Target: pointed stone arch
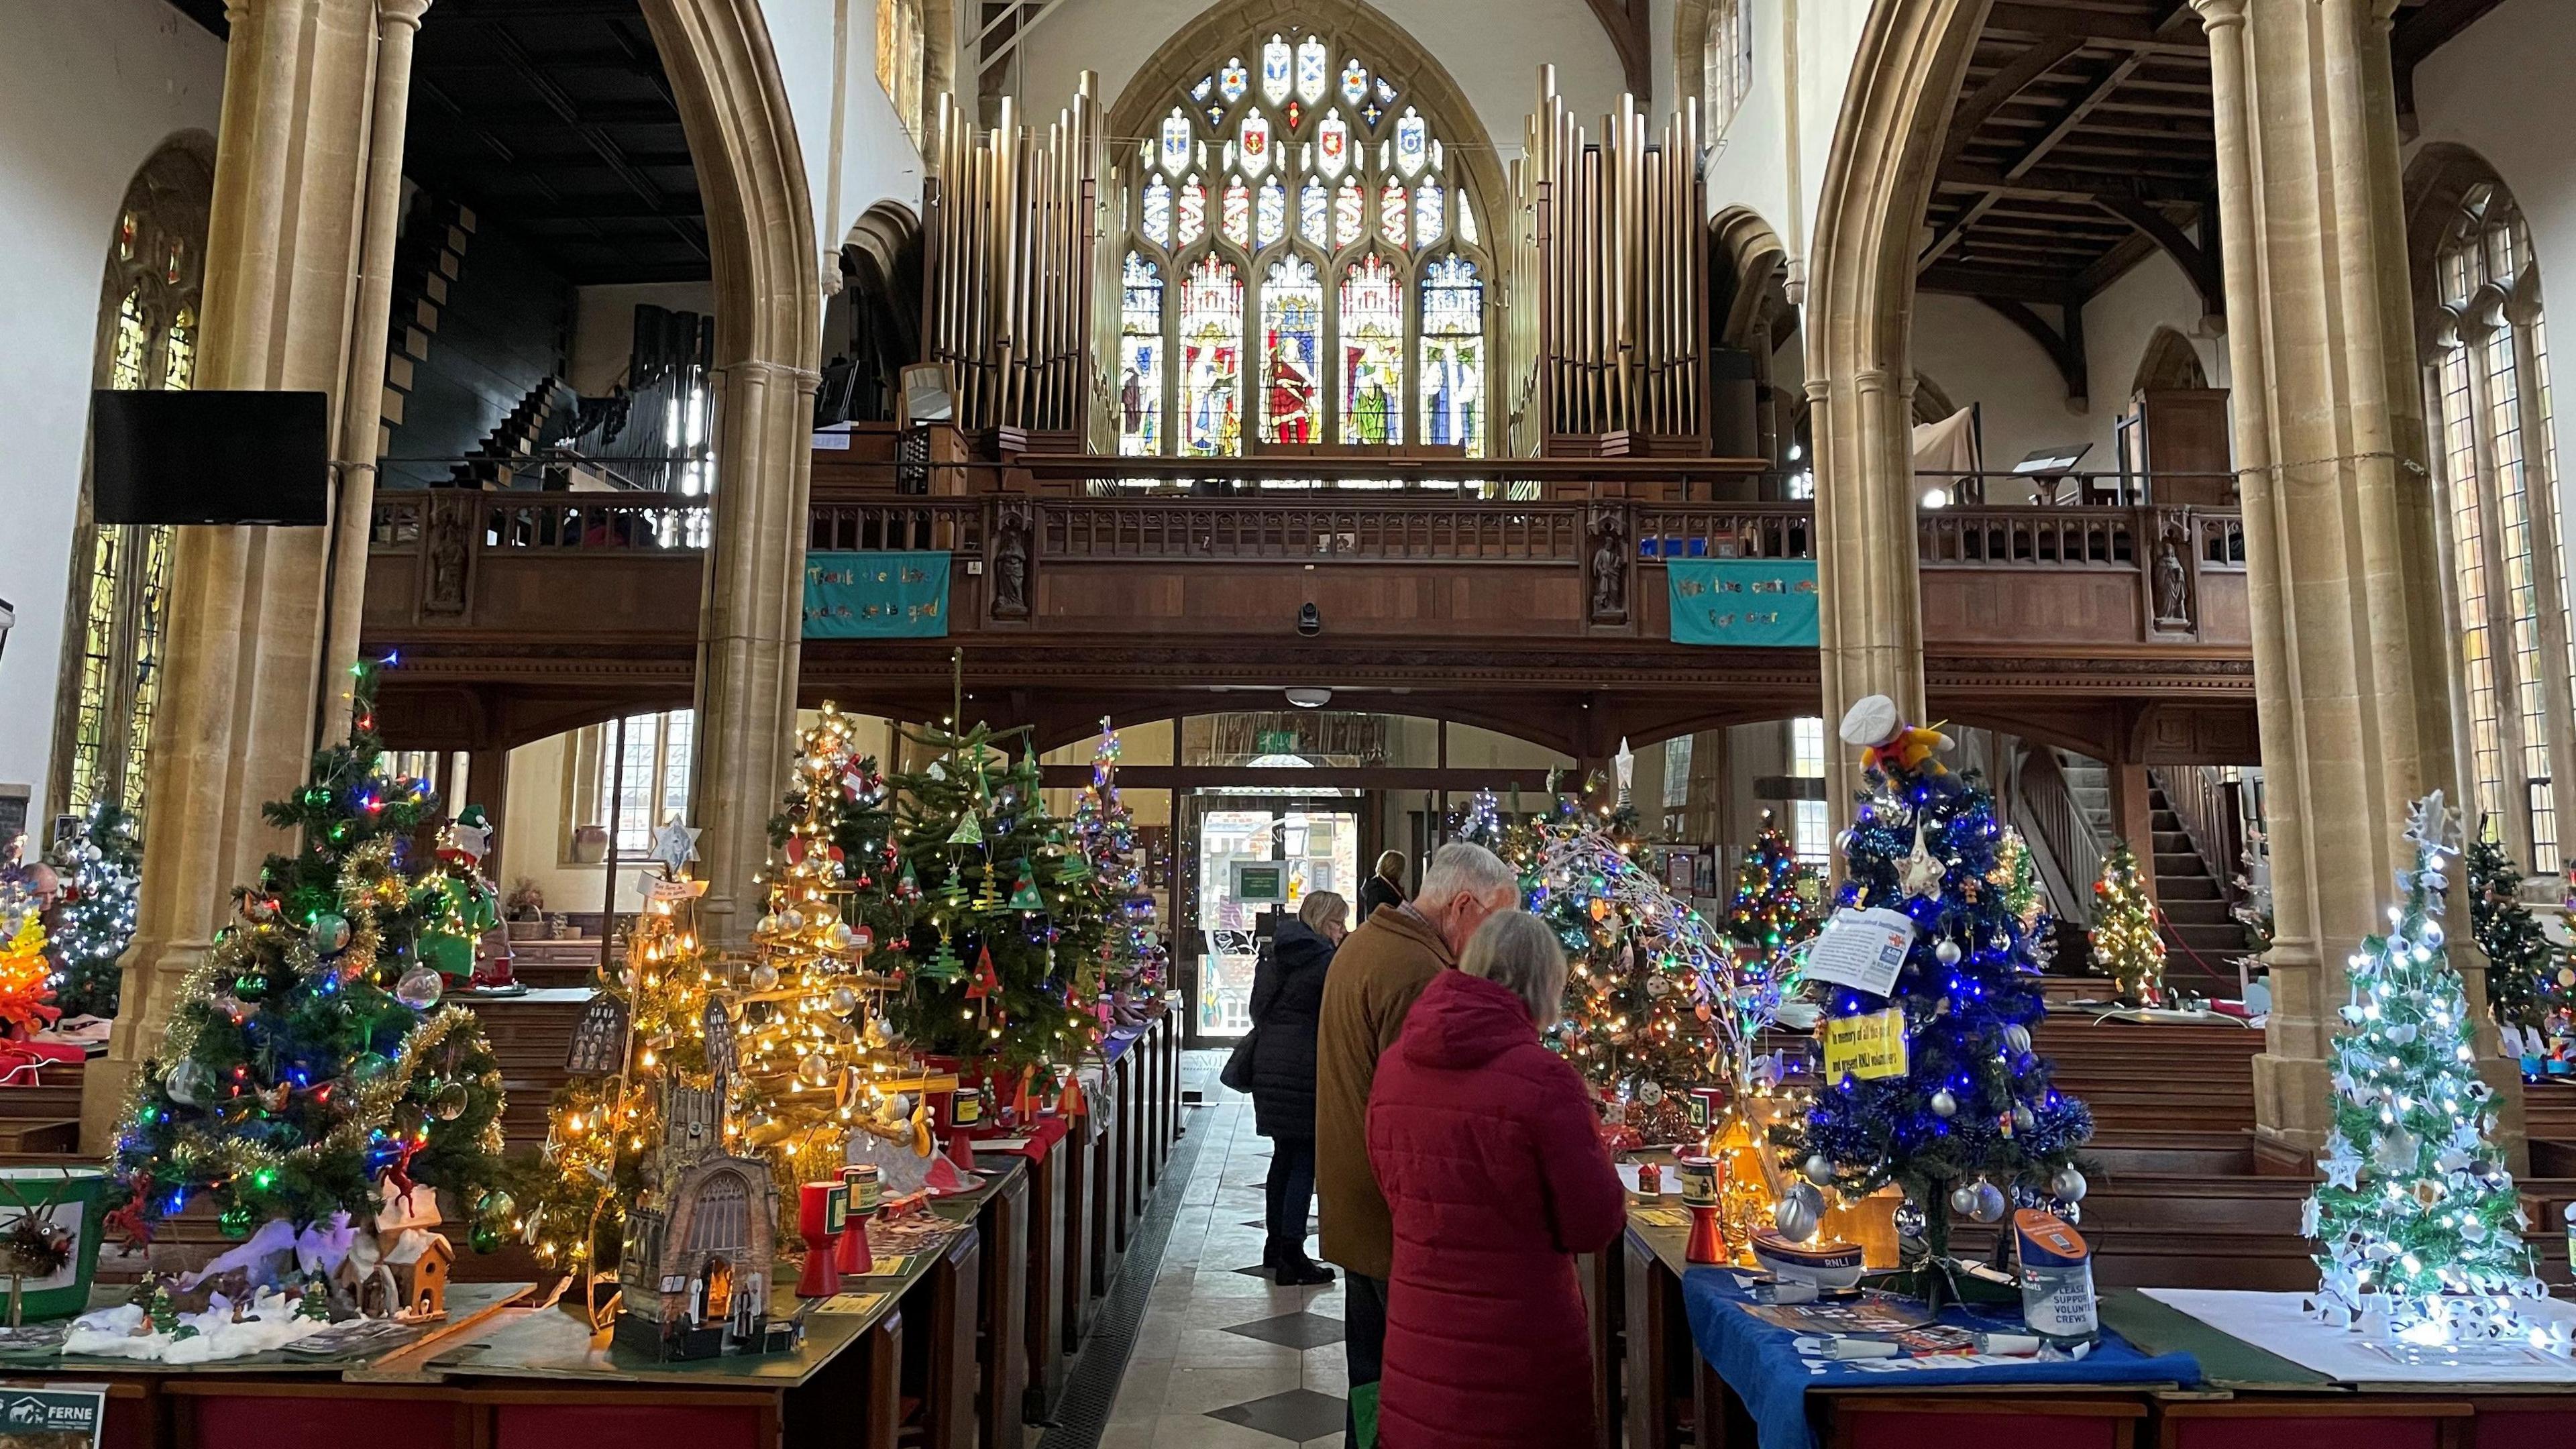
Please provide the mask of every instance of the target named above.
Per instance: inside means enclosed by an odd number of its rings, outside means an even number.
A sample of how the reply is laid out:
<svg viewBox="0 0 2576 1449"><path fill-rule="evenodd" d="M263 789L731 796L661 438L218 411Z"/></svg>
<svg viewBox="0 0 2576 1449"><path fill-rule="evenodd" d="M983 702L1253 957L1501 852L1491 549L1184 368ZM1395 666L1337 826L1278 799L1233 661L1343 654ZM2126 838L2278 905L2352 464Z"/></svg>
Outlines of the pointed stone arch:
<svg viewBox="0 0 2576 1449"><path fill-rule="evenodd" d="M2159 326L2145 348L2132 385L2132 393L2155 390L2206 389L2210 383L2197 349L2187 337L2170 326Z"/></svg>

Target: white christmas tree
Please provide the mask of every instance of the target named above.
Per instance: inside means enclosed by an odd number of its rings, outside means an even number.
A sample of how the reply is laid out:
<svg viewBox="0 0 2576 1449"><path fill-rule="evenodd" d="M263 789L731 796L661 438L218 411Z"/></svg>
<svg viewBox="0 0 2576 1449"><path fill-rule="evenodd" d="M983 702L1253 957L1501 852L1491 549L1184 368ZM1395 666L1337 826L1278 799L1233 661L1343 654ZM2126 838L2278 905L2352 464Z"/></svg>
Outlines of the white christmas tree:
<svg viewBox="0 0 2576 1449"><path fill-rule="evenodd" d="M2348 962L2349 1003L2340 1010L2348 1029L2334 1044L2335 1127L2321 1165L2325 1180L2307 1202L2302 1231L2321 1242L2322 1283L2312 1304L2324 1321L2423 1345L2515 1339L2566 1353L2568 1326L2525 1314L2526 1305L2547 1295L2521 1233L2529 1226L2500 1151L2490 1137L2497 1104L2475 1070L2474 1023L2460 977L2448 962L2441 919L2447 883L2443 861L2458 853L2456 824L2438 790L2417 804L2405 836L2415 851L2414 869L2396 872L2404 903L2389 910L2389 933L2370 936Z"/></svg>

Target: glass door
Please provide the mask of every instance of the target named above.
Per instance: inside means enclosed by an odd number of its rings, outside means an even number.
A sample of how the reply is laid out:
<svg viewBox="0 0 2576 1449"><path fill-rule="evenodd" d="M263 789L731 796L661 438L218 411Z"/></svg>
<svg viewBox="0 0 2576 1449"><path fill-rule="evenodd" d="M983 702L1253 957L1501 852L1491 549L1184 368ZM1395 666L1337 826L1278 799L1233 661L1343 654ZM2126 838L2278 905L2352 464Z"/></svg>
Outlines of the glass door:
<svg viewBox="0 0 2576 1449"><path fill-rule="evenodd" d="M1193 919L1186 944L1194 966L1190 976L1190 1037L1195 1041L1232 1041L1251 1028L1249 1005L1259 944L1276 925L1261 918L1294 914L1310 892L1330 890L1354 900L1360 879L1360 802L1354 799L1284 799L1209 794L1194 798L1197 845Z"/></svg>

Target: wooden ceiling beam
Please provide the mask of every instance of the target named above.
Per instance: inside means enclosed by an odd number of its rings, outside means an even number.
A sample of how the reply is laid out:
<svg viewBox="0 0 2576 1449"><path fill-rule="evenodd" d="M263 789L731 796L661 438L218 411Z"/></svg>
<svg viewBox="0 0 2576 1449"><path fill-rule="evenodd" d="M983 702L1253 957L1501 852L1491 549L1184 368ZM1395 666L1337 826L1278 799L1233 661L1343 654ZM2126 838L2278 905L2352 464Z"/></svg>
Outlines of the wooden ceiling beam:
<svg viewBox="0 0 2576 1449"><path fill-rule="evenodd" d="M1992 37L2001 34L2045 38L2073 34L2098 47L2127 49L2150 54L2206 56L2206 39L2188 29L2170 26L2170 14L2161 19L2107 14L2099 11L2059 9L2019 0L2000 0L1989 10L1985 34Z"/></svg>
<svg viewBox="0 0 2576 1449"><path fill-rule="evenodd" d="M1974 227L2004 195L1999 191L1988 191L1977 197L1935 236L1918 257L1917 269L1919 273L1936 262L1962 240L1970 228Z"/></svg>
<svg viewBox="0 0 2576 1449"><path fill-rule="evenodd" d="M2124 57L2099 72L2092 84L2061 109L2050 125L2024 148L2021 154L2004 169L2003 177L2007 182L2016 181L2034 168L2058 145L2069 137L2094 109L2136 71L2141 62L2139 57L2133 54Z"/></svg>
<svg viewBox="0 0 2576 1449"><path fill-rule="evenodd" d="M1978 297L2001 297L2038 304L2062 304L2076 284L2076 275L2060 270L2015 269L1945 261L1923 271L1917 278L1917 290Z"/></svg>
<svg viewBox="0 0 2576 1449"><path fill-rule="evenodd" d="M1979 294L1979 300L2028 334L2049 356L2059 370L2071 403L2080 409L2089 405L2089 381L2082 322L2083 302L2076 298L2063 298L2059 301L2062 323L2053 327L2020 298Z"/></svg>
<svg viewBox="0 0 2576 1449"><path fill-rule="evenodd" d="M2207 175L2167 177L2137 171L2113 172L2057 167L2035 168L2009 181L1991 168L1965 163L1943 168L1936 182L1944 190L2001 190L2018 197L2088 204L2103 195L2132 195L2148 200L2199 201L2208 189Z"/></svg>
<svg viewBox="0 0 2576 1449"><path fill-rule="evenodd" d="M1994 75L1964 97L1955 110L1944 152L1944 160L1955 159L1969 141L2000 109L2082 47L2083 37L2068 35L2043 39L2017 55Z"/></svg>

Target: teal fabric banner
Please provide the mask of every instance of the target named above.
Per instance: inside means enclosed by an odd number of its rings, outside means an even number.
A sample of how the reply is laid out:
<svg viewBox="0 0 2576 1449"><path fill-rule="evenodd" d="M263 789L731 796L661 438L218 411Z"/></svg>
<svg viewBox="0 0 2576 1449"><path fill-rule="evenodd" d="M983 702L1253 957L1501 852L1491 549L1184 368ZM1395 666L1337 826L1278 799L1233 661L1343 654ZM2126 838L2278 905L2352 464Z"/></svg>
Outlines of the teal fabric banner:
<svg viewBox="0 0 2576 1449"><path fill-rule="evenodd" d="M1705 646L1814 648L1819 645L1817 571L1814 561L1782 560L1667 559L1671 638L1674 643Z"/></svg>
<svg viewBox="0 0 2576 1449"><path fill-rule="evenodd" d="M879 638L941 638L949 635L950 552L943 551L808 552L805 564L803 637L810 639Z"/></svg>

